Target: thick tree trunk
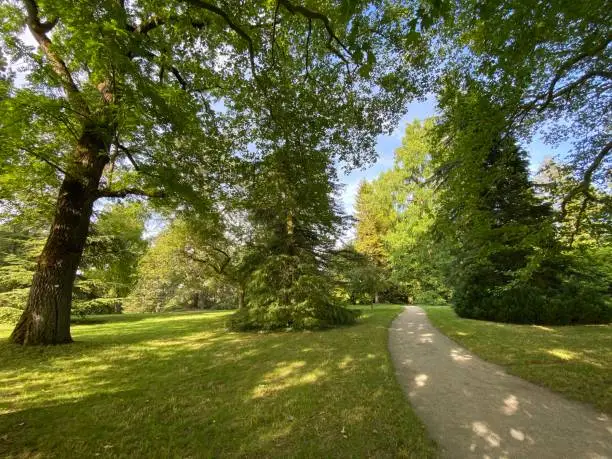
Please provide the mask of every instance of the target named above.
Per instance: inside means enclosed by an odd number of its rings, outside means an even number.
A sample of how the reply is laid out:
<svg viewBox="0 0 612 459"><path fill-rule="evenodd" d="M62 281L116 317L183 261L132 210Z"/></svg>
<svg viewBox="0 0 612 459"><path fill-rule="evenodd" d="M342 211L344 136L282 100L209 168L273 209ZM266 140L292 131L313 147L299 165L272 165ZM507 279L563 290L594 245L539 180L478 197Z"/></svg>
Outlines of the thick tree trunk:
<svg viewBox="0 0 612 459"><path fill-rule="evenodd" d="M245 290L244 286L240 286L239 291L239 303L238 305L239 309L243 309L245 306Z"/></svg>
<svg viewBox="0 0 612 459"><path fill-rule="evenodd" d="M200 300L200 294L199 292L195 292L192 297L192 301L193 309L200 309L200 303L199 298Z"/></svg>
<svg viewBox="0 0 612 459"><path fill-rule="evenodd" d="M49 235L37 264L25 310L11 336L11 342L28 345L68 343L72 341L70 331L70 319L73 284L85 245L88 233L90 219L102 172L108 160L106 136L99 128L85 128L77 145L71 166L68 170L59 191L54 218Z"/></svg>

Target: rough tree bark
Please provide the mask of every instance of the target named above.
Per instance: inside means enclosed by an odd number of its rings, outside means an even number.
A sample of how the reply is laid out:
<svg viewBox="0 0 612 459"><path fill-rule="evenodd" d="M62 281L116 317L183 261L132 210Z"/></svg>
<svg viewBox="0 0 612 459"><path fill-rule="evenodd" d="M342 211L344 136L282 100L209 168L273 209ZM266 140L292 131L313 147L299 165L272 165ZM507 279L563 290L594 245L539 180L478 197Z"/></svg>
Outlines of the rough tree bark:
<svg viewBox="0 0 612 459"><path fill-rule="evenodd" d="M103 170L108 161L109 130L99 126L85 126L75 150L73 165L67 172L59 191L54 218L47 241L38 260L25 310L11 336L11 341L18 344L31 345L68 343L72 341L70 330L70 317L73 284L86 242L94 202L98 196L98 188Z"/></svg>

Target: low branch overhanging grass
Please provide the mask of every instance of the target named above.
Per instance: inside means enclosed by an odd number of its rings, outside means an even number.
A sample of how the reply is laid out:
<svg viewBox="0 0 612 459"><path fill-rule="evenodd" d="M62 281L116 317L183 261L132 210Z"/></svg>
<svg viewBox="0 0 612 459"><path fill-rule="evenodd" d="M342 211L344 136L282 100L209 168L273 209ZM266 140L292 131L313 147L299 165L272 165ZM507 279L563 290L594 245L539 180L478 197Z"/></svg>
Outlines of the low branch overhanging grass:
<svg viewBox="0 0 612 459"><path fill-rule="evenodd" d="M228 312L181 314L112 316L103 324L73 326L74 344L40 348L25 348L5 343L11 327L0 326L0 457L276 457L434 457L435 449L396 382L387 349L387 327L401 309L393 305L365 311L358 325L319 332L270 333L228 333L225 328Z"/></svg>
<svg viewBox="0 0 612 459"><path fill-rule="evenodd" d="M504 324L459 318L450 307L425 307L428 317L435 326L452 339L484 359L504 366L508 372L561 393L571 398L586 402L612 415L612 325L562 326L540 326Z"/></svg>

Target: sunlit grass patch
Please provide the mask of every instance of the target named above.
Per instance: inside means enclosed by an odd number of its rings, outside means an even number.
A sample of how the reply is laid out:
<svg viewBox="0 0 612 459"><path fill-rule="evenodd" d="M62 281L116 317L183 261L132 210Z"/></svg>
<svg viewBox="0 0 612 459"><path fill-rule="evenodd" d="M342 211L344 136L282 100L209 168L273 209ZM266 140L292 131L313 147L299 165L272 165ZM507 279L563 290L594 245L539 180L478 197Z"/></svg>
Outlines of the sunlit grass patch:
<svg viewBox="0 0 612 459"><path fill-rule="evenodd" d="M101 324L73 326L74 345L24 349L4 342L0 344L0 457L281 457L432 457L436 451L397 384L387 351L387 326L401 308L387 305L366 313L356 326L316 332L268 333L228 333L225 328L228 312L186 314L106 316ZM8 338L10 327L0 328L0 338Z"/></svg>
<svg viewBox="0 0 612 459"><path fill-rule="evenodd" d="M606 412L612 413L612 325L563 326L545 327L541 326L500 324L459 318L450 307L426 307L427 314L432 323L448 336L486 360L505 366L508 372L562 393L569 397L589 403Z"/></svg>

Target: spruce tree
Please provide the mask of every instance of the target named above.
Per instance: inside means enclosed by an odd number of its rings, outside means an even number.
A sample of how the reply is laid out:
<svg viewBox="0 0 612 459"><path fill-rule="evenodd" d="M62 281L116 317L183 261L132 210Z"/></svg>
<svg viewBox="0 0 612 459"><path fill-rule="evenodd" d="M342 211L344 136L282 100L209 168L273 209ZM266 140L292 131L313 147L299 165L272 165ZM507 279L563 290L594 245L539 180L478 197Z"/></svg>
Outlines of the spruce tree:
<svg viewBox="0 0 612 459"><path fill-rule="evenodd" d="M606 285L584 266L579 265L565 252L556 232L552 207L536 194L529 177L527 155L517 144L503 107L495 102L495 97L475 83L465 88L448 85L441 99L443 114L437 127L438 149L433 156L437 171L440 208L436 218L435 230L441 234L455 259L449 266L448 281L453 290L453 302L458 315L465 317L506 322L531 323L584 323L609 321L612 311L605 295Z"/></svg>

